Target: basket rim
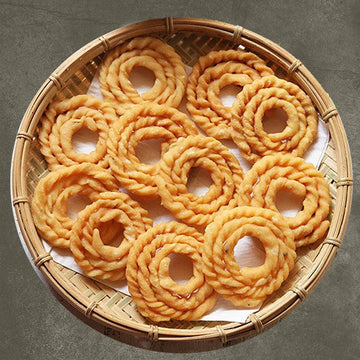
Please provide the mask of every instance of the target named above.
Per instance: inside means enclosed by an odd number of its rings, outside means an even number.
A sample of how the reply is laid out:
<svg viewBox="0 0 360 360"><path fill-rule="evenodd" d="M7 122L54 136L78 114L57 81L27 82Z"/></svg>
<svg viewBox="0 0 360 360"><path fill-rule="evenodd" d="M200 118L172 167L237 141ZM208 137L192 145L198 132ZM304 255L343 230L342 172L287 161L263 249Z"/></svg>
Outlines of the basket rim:
<svg viewBox="0 0 360 360"><path fill-rule="evenodd" d="M244 324L232 323L222 326L222 330L215 328L196 330L170 329L166 327L156 326L156 340L165 343L184 340L195 342L199 340L222 338L226 343L258 333L274 324L297 306L318 283L333 260L344 235L350 212L352 196L352 167L349 146L341 119L330 97L306 67L297 59L280 46L266 38L242 27L215 20L196 18L173 18L169 17L148 20L126 25L101 36L85 45L65 60L45 81L30 103L21 122L14 146L11 167L11 197L15 222L32 258L37 260L45 251L31 239L38 236L32 218L26 189L24 163L40 117L46 107L56 92L65 86L66 82L79 67L99 55L129 38L148 34L165 33L170 35L177 32L186 31L205 34L226 39L245 46L249 50L266 57L288 72L310 97L329 126L329 130L335 145L338 169L337 194L334 214L338 214L336 221L332 220L326 241L322 246L309 274L301 283L273 303L270 311L264 312L260 310ZM52 261L45 261L38 267L48 284L63 298L82 314L86 313L89 305L87 300L61 282ZM119 322L116 317L96 307L91 314L94 321L122 332L153 338L154 329L149 325L123 320Z"/></svg>

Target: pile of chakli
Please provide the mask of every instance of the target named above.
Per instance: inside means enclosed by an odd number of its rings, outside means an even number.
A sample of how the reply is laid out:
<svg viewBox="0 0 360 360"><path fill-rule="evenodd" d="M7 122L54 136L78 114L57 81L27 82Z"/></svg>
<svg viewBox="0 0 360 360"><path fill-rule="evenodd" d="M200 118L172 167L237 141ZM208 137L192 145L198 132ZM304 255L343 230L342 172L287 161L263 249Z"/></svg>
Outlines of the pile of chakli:
<svg viewBox="0 0 360 360"><path fill-rule="evenodd" d="M141 314L152 321L212 319L233 321L234 313L228 319L222 310L226 308L241 311L235 317L241 322L285 281L294 266L297 247L309 245L324 237L329 226L328 216L330 204L328 184L312 164L304 160L310 146L319 143L313 152L319 158L327 136L318 136L318 117L309 97L295 84L276 77L272 71L259 56L241 49L212 51L201 57L192 68L186 67L173 48L161 40L151 37L138 37L123 43L106 54L87 94L50 103L41 120L38 134L41 150L50 171L38 184L32 199L32 211L38 232L55 253L58 248L60 263L101 281L109 281L115 289L122 280ZM295 216L286 216L278 210L277 194L283 189L304 200ZM85 153L74 149L75 136L85 129L98 135L95 146ZM192 269L187 281L177 281L171 265L177 256L190 260ZM148 88L134 87L134 68L150 70L156 79ZM265 131L264 120L280 111L286 117L284 128L276 132ZM154 146L143 146L154 141L160 142L160 159L150 162L139 159L139 148L147 159L155 153ZM237 87L236 101L229 105L222 96L223 89L230 86ZM74 197L85 201L83 209L71 217L71 201ZM239 253L249 257L239 261ZM221 313L211 317L217 308ZM183 270L178 262L177 271Z"/></svg>

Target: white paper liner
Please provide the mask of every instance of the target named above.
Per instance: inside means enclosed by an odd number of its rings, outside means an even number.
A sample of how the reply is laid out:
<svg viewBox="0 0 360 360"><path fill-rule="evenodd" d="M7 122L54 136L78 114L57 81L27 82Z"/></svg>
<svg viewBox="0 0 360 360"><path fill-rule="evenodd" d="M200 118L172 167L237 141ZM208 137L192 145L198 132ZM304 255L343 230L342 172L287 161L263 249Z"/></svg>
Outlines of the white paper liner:
<svg viewBox="0 0 360 360"><path fill-rule="evenodd" d="M260 306L253 308L237 308L230 302L219 296L218 301L212 311L200 319L208 321L227 321L244 323L250 314L259 310ZM261 243L248 237L243 237L234 248L234 255L241 266L258 266L263 263L265 256ZM317 138L304 155L304 159L318 168L326 148L329 138L328 126L319 117ZM136 197L131 197L140 202L143 207L147 209L155 224L176 220L160 203L159 199L144 201ZM60 264L79 273L83 274L82 269L75 263L70 251L51 247L43 240L46 251L50 251L54 260ZM211 182L206 172L196 168L188 183L189 190L200 196L206 193ZM135 68L131 75L131 80L140 94L144 93L151 88L154 75L141 68ZM282 214L289 217L294 216L301 208L300 200L290 196L279 196L276 203ZM74 136L73 141L74 148L78 151L87 153L94 150L96 139L86 131L80 131ZM154 143L149 146L150 141L139 144L137 151L141 160L153 164L158 158L159 153L158 149L154 149ZM172 276L178 283L186 283L186 279L192 271L188 261L181 263L181 258L176 258L176 266L172 267ZM230 140L222 141L237 158L244 172L250 168L250 164L242 157L236 145ZM226 87L221 93L221 99L225 106L231 106L236 96L236 87ZM98 74L96 74L88 90L88 94L96 97L103 98L99 85ZM117 282L110 282L95 279L130 296L125 280ZM72 199L69 211L73 212L72 217L76 217L77 211L86 205ZM179 105L179 110L187 114L190 119L184 101ZM191 73L191 68L187 66L187 73ZM204 133L199 129L199 133Z"/></svg>

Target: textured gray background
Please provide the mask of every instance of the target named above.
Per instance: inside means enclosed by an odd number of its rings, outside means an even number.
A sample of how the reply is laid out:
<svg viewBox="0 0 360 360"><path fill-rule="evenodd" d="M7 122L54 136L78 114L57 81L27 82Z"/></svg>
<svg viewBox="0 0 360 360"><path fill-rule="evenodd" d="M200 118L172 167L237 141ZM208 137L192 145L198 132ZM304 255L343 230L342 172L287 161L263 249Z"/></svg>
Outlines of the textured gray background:
<svg viewBox="0 0 360 360"><path fill-rule="evenodd" d="M277 42L305 63L332 97L342 117L352 152L355 182L352 212L342 247L325 277L307 300L280 323L263 334L238 345L214 352L195 355L199 360L210 357L226 359L242 358L255 359L360 359L360 327L359 322L360 292L359 209L360 201L357 183L359 176L359 119L360 5L360 1L245 1L205 0L176 2L131 0L127 1L9 1L0 3L0 47L1 79L0 83L1 189L1 248L0 358L5 359L151 359L165 359L172 355L174 359L192 359L193 354L173 355L150 352L119 343L91 329L68 312L50 293L37 277L29 264L16 233L11 211L9 191L10 158L16 132L27 106L43 82L58 65L76 50L93 39L120 26L152 17L187 16L210 18L244 26Z"/></svg>

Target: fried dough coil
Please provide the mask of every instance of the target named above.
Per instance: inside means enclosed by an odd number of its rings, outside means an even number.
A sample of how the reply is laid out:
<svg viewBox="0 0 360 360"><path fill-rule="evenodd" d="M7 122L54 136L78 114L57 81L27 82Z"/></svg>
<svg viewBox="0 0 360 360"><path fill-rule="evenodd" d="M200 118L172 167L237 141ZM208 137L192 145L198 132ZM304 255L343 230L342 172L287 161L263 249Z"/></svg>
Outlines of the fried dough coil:
<svg viewBox="0 0 360 360"><path fill-rule="evenodd" d="M41 125L39 132L40 151L44 155L49 169L54 170L64 165L69 166L87 162L99 165L107 169L108 163L106 156L106 144L109 126L118 119L113 108L102 100L88 95L79 95L71 98L51 103L41 120ZM73 135L82 128L86 128L91 131L98 133L99 137L95 150L87 154L77 152L73 149L72 142Z"/></svg>
<svg viewBox="0 0 360 360"><path fill-rule="evenodd" d="M108 191L117 191L119 187L114 177L107 171L97 165L87 163L75 165L68 167L62 167L48 174L38 182L31 203L32 211L34 222L41 237L53 246L63 248L69 248L70 244L70 234L75 221L67 216L67 204L70 197L79 194L88 197L90 201L96 201L100 193Z"/></svg>
<svg viewBox="0 0 360 360"><path fill-rule="evenodd" d="M191 225L196 225L203 226L209 224L220 210L237 206L237 200L238 193L243 176L243 172L235 156L223 145L217 139L200 135L180 139L170 147L169 151L164 154L159 164L159 174L156 179L162 203L175 217ZM188 191L187 184L189 172L192 167L201 167L209 172L213 183L206 194L202 196L198 196Z"/></svg>
<svg viewBox="0 0 360 360"><path fill-rule="evenodd" d="M317 136L317 116L316 111L309 97L295 84L273 76L267 76L256 80L252 83L244 86L243 90L237 95L237 99L234 103L231 110L232 114L231 126L233 130L231 134L241 153L249 162L253 163L264 156L282 152L284 153L289 152L296 156L302 156ZM279 133L266 133L263 128L262 120L266 111L271 110L276 108L280 108L287 114L287 125L283 131Z"/></svg>
<svg viewBox="0 0 360 360"><path fill-rule="evenodd" d="M139 311L142 315L156 322L173 319L184 320L196 320L212 309L215 304L217 297L211 286L206 283L202 268L203 235L192 228L180 223L173 221L169 223L158 224L140 236L131 249L129 254L126 275L129 290L132 298L136 304ZM170 258L167 256L173 253L182 254L190 258L193 263L193 275L185 285L178 284L172 280L169 273Z"/></svg>
<svg viewBox="0 0 360 360"><path fill-rule="evenodd" d="M125 272L129 251L138 237L152 226L152 220L147 217L147 211L142 208L138 203L130 198L127 194L119 192L106 192L99 195L98 199L80 212L72 230L70 241L70 249L76 262L84 271L86 275L105 280L116 281L125 277ZM123 229L124 238L119 245L115 247L107 244L113 239L104 237L100 229L106 229L113 226L118 223ZM117 234L110 234L113 236Z"/></svg>
<svg viewBox="0 0 360 360"><path fill-rule="evenodd" d="M100 66L99 80L101 91L105 99L113 105L119 115L121 115L128 109L134 105L146 102L151 102L176 107L179 105L184 95L187 78L184 65L180 57L171 46L158 39L151 37L138 37L124 43L109 51ZM131 83L129 79L132 69L138 66L145 67L153 72L156 79L152 88L144 94L140 95Z"/></svg>
<svg viewBox="0 0 360 360"><path fill-rule="evenodd" d="M205 276L210 285L220 294L236 306L255 307L265 300L267 296L277 290L286 279L293 267L296 256L294 238L292 232L280 214L271 210L247 206L243 206L224 211L206 228L203 255ZM265 263L256 267L239 266L234 256L234 247L244 235L252 236L260 240L264 247L265 253Z"/></svg>
<svg viewBox="0 0 360 360"><path fill-rule="evenodd" d="M162 144L162 155L166 152L170 144L179 138L197 134L196 126L188 119L186 115L175 109L165 105L149 104L142 104L129 109L109 130L108 148L110 167L114 175L123 187L137 195L152 198L158 196L158 190L155 182L154 177L158 172L159 164L145 164L140 162L136 155L136 147L140 141L159 138L166 140Z"/></svg>
<svg viewBox="0 0 360 360"><path fill-rule="evenodd" d="M308 245L322 238L328 229L330 223L327 218L330 210L331 201L328 184L321 173L310 163L305 162L304 158L296 157L290 154L279 154L277 155L267 156L256 162L250 170L245 175L241 187L240 195L239 199L241 204L248 204L278 211L276 205L276 198L277 194L280 189L285 189L297 196L304 197L302 209L297 213L295 217L284 217L287 223L294 233L296 247Z"/></svg>
<svg viewBox="0 0 360 360"><path fill-rule="evenodd" d="M230 130L231 132L231 109L223 105L219 97L221 89L228 85L236 85L242 87L263 76L272 75L273 71L265 65L265 62L256 55L252 53L239 50L222 50L218 51L213 51L199 58L198 63L195 64L189 77L186 91L187 101L187 108L192 118L208 135L218 139L231 139Z"/></svg>

